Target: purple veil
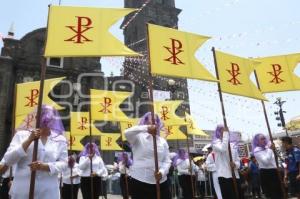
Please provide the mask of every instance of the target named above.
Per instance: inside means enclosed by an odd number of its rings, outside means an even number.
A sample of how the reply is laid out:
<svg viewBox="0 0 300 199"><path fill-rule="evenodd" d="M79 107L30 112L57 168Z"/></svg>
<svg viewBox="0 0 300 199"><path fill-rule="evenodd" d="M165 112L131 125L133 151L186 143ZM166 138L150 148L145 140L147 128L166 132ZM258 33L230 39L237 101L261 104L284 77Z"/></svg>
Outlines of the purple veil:
<svg viewBox="0 0 300 199"><path fill-rule="evenodd" d="M84 148L80 154L79 153L79 157L83 156L87 156L91 153L89 152L95 152L95 155L100 156L100 152L97 145L94 143L87 143L84 147Z"/></svg>
<svg viewBox="0 0 300 199"><path fill-rule="evenodd" d="M147 125L152 123L152 121L151 112L148 112L140 119L139 124L140 125ZM163 127L163 123L157 114L155 114L155 124L157 128L157 135L160 135L160 132Z"/></svg>
<svg viewBox="0 0 300 199"><path fill-rule="evenodd" d="M267 148L269 141L269 139L263 134L259 133L255 135L252 141L252 152L254 155L254 151L256 147L261 147L263 151L264 150ZM263 143L262 142L262 146L259 142L259 139L262 137L266 138L265 139Z"/></svg>
<svg viewBox="0 0 300 199"><path fill-rule="evenodd" d="M188 159L188 153L184 150L186 149L179 149L176 156L174 157L172 162L173 166L174 166L178 165L176 164L178 159L184 160Z"/></svg>
<svg viewBox="0 0 300 199"><path fill-rule="evenodd" d="M118 160L118 162L123 162L123 163L128 169L132 164L133 162L131 158L129 157L128 153L124 152L123 152L119 155Z"/></svg>

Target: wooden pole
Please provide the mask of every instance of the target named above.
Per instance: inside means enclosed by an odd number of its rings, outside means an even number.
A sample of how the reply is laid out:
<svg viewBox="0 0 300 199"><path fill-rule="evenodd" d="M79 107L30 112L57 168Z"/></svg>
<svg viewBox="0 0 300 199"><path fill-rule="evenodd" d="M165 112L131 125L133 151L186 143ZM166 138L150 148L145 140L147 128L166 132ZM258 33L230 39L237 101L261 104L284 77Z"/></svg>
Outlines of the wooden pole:
<svg viewBox="0 0 300 199"><path fill-rule="evenodd" d="M192 162L190 154L190 149L188 133L188 128L187 126L186 139L187 148L189 159L189 163L190 177L192 188L192 197L195 198L195 187L193 181L193 177L192 175L193 173L192 168L193 170L192 166ZM185 117L185 122L187 122L186 115Z"/></svg>
<svg viewBox="0 0 300 199"><path fill-rule="evenodd" d="M279 169L278 156L275 150L276 149L272 149L272 150L274 154L277 171L277 174L281 184L282 194L283 192L284 199L287 199L287 193L286 193L282 179L282 177ZM272 145L274 145L273 138L269 122L266 109L265 104L263 100L261 100L261 102L263 109L265 121L267 126L268 132ZM260 90L260 83L259 83L256 71L254 71L255 76L257 84L258 89Z"/></svg>
<svg viewBox="0 0 300 199"><path fill-rule="evenodd" d="M36 128L38 128L40 127L41 111L43 99L44 85L45 78L46 74L46 59L45 57L41 57L41 68L40 81L39 96L37 109L36 122ZM30 183L29 192L29 199L34 199L35 182L36 172L37 171L31 171ZM39 140L35 140L34 143L32 159L32 162L37 161L38 143ZM50 4L48 7L48 15L47 22L46 33L47 33L48 28L49 18L49 14ZM47 42L47 34L46 34L45 41L45 45ZM45 51L45 46L43 50Z"/></svg>
<svg viewBox="0 0 300 199"><path fill-rule="evenodd" d="M124 165L125 167L125 185L126 195L126 199L129 199L129 194L128 181L126 167L126 165ZM124 143L122 131L121 133L122 147L125 153L124 147Z"/></svg>
<svg viewBox="0 0 300 199"><path fill-rule="evenodd" d="M90 152L92 145L92 127L91 112L91 94L90 97L90 104L89 119L89 139L90 137L89 144L90 142L89 154L90 156L91 150ZM93 163L92 158L94 157L90 158L90 175L91 189L91 193L92 199L95 199L97 198L94 198L94 194L93 179ZM90 88L89 90L89 95L90 93ZM102 179L101 182L102 184Z"/></svg>
<svg viewBox="0 0 300 199"><path fill-rule="evenodd" d="M186 137L187 148L189 159L189 165L190 177L192 188L192 198L195 198L195 189L193 181L193 177L192 175L193 173L192 168L193 170L192 165L192 161L190 155L190 148L189 143L188 134L187 132Z"/></svg>
<svg viewBox="0 0 300 199"><path fill-rule="evenodd" d="M43 57L42 56L41 63L41 75L39 92L39 96L37 109L36 124L36 128L39 128L40 126L41 112L43 96L44 88L44 83L46 71L46 59ZM37 171L31 171L30 183L29 198L30 199L34 199L35 182L36 172ZM37 139L35 140L34 141L34 146L33 151L32 162L38 161L37 160L38 142L39 140Z"/></svg>
<svg viewBox="0 0 300 199"><path fill-rule="evenodd" d="M148 46L148 51L149 69L149 95L151 104L150 108L152 119L152 124L155 125L154 105L153 92L153 79L151 71L151 64L149 44L149 32L148 23L147 26L147 30L148 40L147 38ZM159 172L158 161L157 148L157 144L156 135L152 135L153 139L154 158L155 164L155 173L157 173ZM157 196L156 199L160 199L160 184L159 180L156 180L156 192Z"/></svg>
<svg viewBox="0 0 300 199"><path fill-rule="evenodd" d="M224 105L220 82L218 82L218 89L221 106L222 111L223 121L225 128L228 129L226 117ZM230 165L232 176L234 188L235 194L237 199L241 198L239 196L238 188L237 183L237 182L234 170ZM219 81L219 74L218 70L217 63L216 55L214 47L212 48L214 59L214 63L216 72L216 76ZM230 139L228 141L228 148L230 163L233 162L231 149L230 144ZM229 138L230 138L230 134L228 130Z"/></svg>

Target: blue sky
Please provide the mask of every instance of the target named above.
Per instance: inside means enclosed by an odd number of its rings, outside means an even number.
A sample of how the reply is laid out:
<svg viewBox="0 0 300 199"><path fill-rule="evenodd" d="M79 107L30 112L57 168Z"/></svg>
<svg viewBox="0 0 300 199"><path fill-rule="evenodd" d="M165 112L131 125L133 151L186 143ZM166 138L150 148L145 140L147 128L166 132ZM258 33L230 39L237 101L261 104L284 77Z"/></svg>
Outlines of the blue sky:
<svg viewBox="0 0 300 199"><path fill-rule="evenodd" d="M247 57L252 57L267 56L300 52L300 16L299 12L300 0L202 0L176 0L176 7L183 10L179 17L179 29L199 34L211 36L213 38L207 42L198 51L196 55L199 60L214 74L214 69L212 58L211 47L214 46L220 50L240 56ZM47 19L48 4L58 4L58 1L35 0L18 1L14 0L2 1L0 9L0 32L5 35L12 22L14 22L15 32L15 38L20 39L27 33L37 28L44 27ZM224 94L225 107L227 114L228 124L231 129L238 130L244 132L244 139L250 137L254 134L259 132L266 133L266 127L260 102L251 99ZM198 126L204 129L213 129L217 124L222 122L220 105L218 97L216 84L202 81L189 80L189 91L192 114L198 122ZM273 103L277 97L282 97L283 100L287 101L283 108L288 112L285 114L287 120L295 116L300 115L300 91L277 93L265 95L271 101L266 104L273 133L280 131L275 120L275 116L273 112L276 111L276 107ZM99 7L123 7L123 0L62 0L62 5L71 5ZM108 75L112 72L118 75L122 62L122 58L106 58L101 61L103 66L102 69ZM118 29L120 22L110 30L119 38L123 39L121 30ZM300 75L300 67L298 67L295 72ZM0 47L2 47L2 42L0 42Z"/></svg>

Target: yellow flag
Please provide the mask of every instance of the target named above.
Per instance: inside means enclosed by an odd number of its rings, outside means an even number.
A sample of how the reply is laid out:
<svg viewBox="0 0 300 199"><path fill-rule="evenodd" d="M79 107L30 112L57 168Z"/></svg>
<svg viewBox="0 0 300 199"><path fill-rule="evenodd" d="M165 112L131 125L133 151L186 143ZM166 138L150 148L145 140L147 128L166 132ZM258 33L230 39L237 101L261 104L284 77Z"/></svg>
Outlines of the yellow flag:
<svg viewBox="0 0 300 199"><path fill-rule="evenodd" d="M90 90L91 96L91 112L92 120L111 121L126 121L129 119L128 118L120 108L120 106L124 101L126 99L133 94L129 92L110 91L104 90L98 90L92 89Z"/></svg>
<svg viewBox="0 0 300 199"><path fill-rule="evenodd" d="M125 136L125 130L132 127L132 126L136 126L138 124L139 120L138 118L132 118L134 119L128 118L128 120L126 121L121 121L120 123L121 129L122 139L123 141L127 140Z"/></svg>
<svg viewBox="0 0 300 199"><path fill-rule="evenodd" d="M200 46L211 37L198 35L190 33L179 31L175 29L149 24L148 23L149 42L151 67L151 71L153 74L167 76L196 79L211 81L217 81L215 77L207 71L207 69L200 63L198 61L195 56L195 53Z"/></svg>
<svg viewBox="0 0 300 199"><path fill-rule="evenodd" d="M120 134L118 133L106 133L102 132L98 129L97 128L93 128L93 132L94 131L100 135L100 149L103 150L124 150L117 144L117 140L120 138Z"/></svg>
<svg viewBox="0 0 300 199"><path fill-rule="evenodd" d="M81 143L80 141L86 136L77 135L73 135L73 133L70 138L70 132L66 132L65 135L66 138L68 142L68 150L71 150L72 147L72 150L77 151L82 151L84 147Z"/></svg>
<svg viewBox="0 0 300 199"><path fill-rule="evenodd" d="M248 97L256 99L265 100L266 99L256 86L252 82L250 79L250 74L252 73L259 63L253 60L247 59L224 53L219 51L215 51L216 53L216 57L220 83L221 87L221 91L226 93Z"/></svg>
<svg viewBox="0 0 300 199"><path fill-rule="evenodd" d="M195 135L203 136L208 137L208 136L204 131L199 128L198 127L193 117L187 113L185 113L186 120L187 124L188 122L187 129L188 134Z"/></svg>
<svg viewBox="0 0 300 199"><path fill-rule="evenodd" d="M295 54L285 55L279 56L275 56L256 59L257 61L261 62L256 69L257 74L260 85L260 88L263 93L278 92L285 91L300 90L300 77L295 75L294 71L297 65L300 61L300 53Z"/></svg>
<svg viewBox="0 0 300 199"><path fill-rule="evenodd" d="M182 117L177 116L175 112L179 106L183 101L179 100L176 100L172 101L155 101L154 104L154 112L158 115L165 125L182 125L186 124L186 121L185 123Z"/></svg>
<svg viewBox="0 0 300 199"><path fill-rule="evenodd" d="M36 111L30 113L29 114L21 115L15 117L15 129L18 130L27 130L34 129L36 126Z"/></svg>
<svg viewBox="0 0 300 199"><path fill-rule="evenodd" d="M162 131L161 131L160 135L167 140L182 140L186 139L186 135L180 130L180 126L175 126L167 125L167 127L166 125Z"/></svg>
<svg viewBox="0 0 300 199"><path fill-rule="evenodd" d="M86 136L90 135L90 129L89 116L89 112L71 112L70 115L70 123L71 121L70 129L72 133L72 135L86 135Z"/></svg>
<svg viewBox="0 0 300 199"><path fill-rule="evenodd" d="M113 36L109 33L109 28L120 19L136 9L123 9L99 8L78 7L56 6L50 6L46 48L45 53L45 57L88 57L111 56L136 56L138 54L128 48Z"/></svg>
<svg viewBox="0 0 300 199"><path fill-rule="evenodd" d="M120 134L114 133L103 133L100 138L101 140L101 150L113 150L111 151L118 150L123 150L117 143L116 141L120 138Z"/></svg>
<svg viewBox="0 0 300 199"><path fill-rule="evenodd" d="M35 108L36 108L38 104L39 94L40 81L36 81L34 82L30 82L17 84L16 89L16 108L15 110L16 116L24 115L24 119L25 118L27 114L33 112ZM48 79L44 81L44 87L43 104L49 105L52 106L58 110L64 109L48 97L48 95L55 85L56 86L61 80L65 78L63 77L60 78Z"/></svg>

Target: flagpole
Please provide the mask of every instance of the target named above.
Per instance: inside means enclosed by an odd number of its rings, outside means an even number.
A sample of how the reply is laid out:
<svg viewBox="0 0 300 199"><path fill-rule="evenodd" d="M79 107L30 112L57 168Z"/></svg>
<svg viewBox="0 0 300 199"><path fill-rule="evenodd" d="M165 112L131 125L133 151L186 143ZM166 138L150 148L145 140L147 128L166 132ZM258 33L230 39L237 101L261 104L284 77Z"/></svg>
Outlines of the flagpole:
<svg viewBox="0 0 300 199"><path fill-rule="evenodd" d="M149 73L149 93L150 101L151 103L150 108L152 119L152 124L155 125L154 105L153 92L153 79L151 71L151 64L149 44L149 32L148 23L147 26L147 37L148 35L147 43L148 49ZM154 158L155 164L155 174L157 174L159 172L158 163L157 144L156 135L152 135L153 139ZM156 199L160 199L160 184L159 180L156 179L156 193L157 195Z"/></svg>
<svg viewBox="0 0 300 199"><path fill-rule="evenodd" d="M278 156L274 148L272 148L272 150L274 154L277 171L277 174L281 184L281 188L284 195L284 199L287 199L287 194L284 187L284 183L283 185L281 174L279 170ZM268 131L268 133L270 138L271 144L275 146L273 140L273 138L269 122L265 105L264 100L261 100L261 102L263 109L264 116ZM257 75L256 71L254 69L254 73L258 89L260 90L260 84Z"/></svg>
<svg viewBox="0 0 300 199"><path fill-rule="evenodd" d="M126 199L129 199L129 194L128 181L126 168L126 164L125 167L125 181L126 195ZM124 143L122 131L121 133L122 147L125 153L124 147Z"/></svg>
<svg viewBox="0 0 300 199"><path fill-rule="evenodd" d="M231 149L230 142L230 138L228 141L228 149L229 153L230 165L233 181L234 189L236 197L238 199L240 198L239 195L238 189L237 182L234 170L235 169L231 167L231 162L233 162ZM221 106L223 121L225 129L228 129L226 117L224 105L223 98L221 90L220 82L218 82L218 89ZM214 62L216 74L217 79L219 80L219 74L218 70L216 56L215 49L213 46L212 50L214 59ZM230 137L230 132L228 131L229 139Z"/></svg>
<svg viewBox="0 0 300 199"><path fill-rule="evenodd" d="M192 163L190 155L190 147L189 142L188 131L188 127L187 129L186 138L187 148L189 159L189 163L190 177L192 188L192 198L195 198L195 188L194 186L192 172L193 174L192 169ZM185 120L186 122L186 117Z"/></svg>
<svg viewBox="0 0 300 199"><path fill-rule="evenodd" d="M70 174L71 188L71 199L73 199L73 188L74 190L73 183L73 165L70 169L72 170L70 170ZM70 153L72 153L72 144L73 146L72 139L72 131L70 131L70 138L69 136L70 142Z"/></svg>
<svg viewBox="0 0 300 199"><path fill-rule="evenodd" d="M92 142L92 125L91 121L92 123L91 116L92 118L91 113L91 93L89 88L90 103L89 120L89 139L90 137L89 144L90 142L89 151L89 156L91 152ZM95 199L94 196L93 178L93 163L92 158L94 157L90 158L90 177L91 187L91 191L90 189L91 193L92 199ZM101 181L102 183L102 180ZM101 187L102 189L102 186Z"/></svg>
<svg viewBox="0 0 300 199"><path fill-rule="evenodd" d="M190 155L190 149L188 133L188 127L186 126L187 127L186 130L187 128L186 134L186 138L187 148L188 152L189 160L190 177L192 188L192 195L194 199L195 197L195 187L193 181L192 172L193 174L192 169L192 161ZM186 114L184 118L185 122L187 122L186 116Z"/></svg>

